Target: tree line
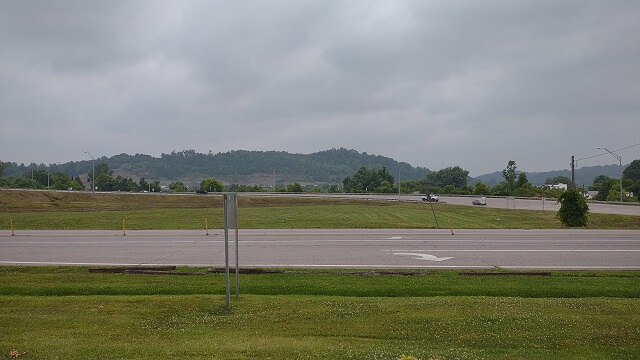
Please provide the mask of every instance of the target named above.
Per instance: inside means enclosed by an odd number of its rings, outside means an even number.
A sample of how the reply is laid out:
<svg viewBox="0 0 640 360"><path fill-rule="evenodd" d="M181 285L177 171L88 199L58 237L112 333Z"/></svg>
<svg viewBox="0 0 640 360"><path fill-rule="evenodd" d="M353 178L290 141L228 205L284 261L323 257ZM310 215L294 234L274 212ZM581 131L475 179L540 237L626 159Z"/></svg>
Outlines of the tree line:
<svg viewBox="0 0 640 360"><path fill-rule="evenodd" d="M410 180L399 183L384 165L381 169L361 167L354 173L346 177L338 184L328 184L323 187L302 186L299 182L268 188L255 185L244 185L232 184L225 186L217 178L207 178L200 183L199 189L206 191L257 192L271 191L282 192L301 192L305 191L339 193L407 193L510 196L559 198L565 191L547 186L534 186L528 181L526 173L517 171L516 161L510 160L502 172L503 181L494 186L490 187L477 180L473 186L468 184L469 172L457 166L429 172L420 180ZM84 184L78 176L72 177L62 172L33 168L18 176L3 177L7 164L0 161L0 187L34 189L84 190ZM113 171L106 162L99 162L95 168L95 185L93 170L89 172L87 180L92 188L99 191L127 191L131 192L144 191L159 192L163 190L158 180L148 181L143 177L137 182L119 175L114 178ZM623 201L637 201L640 193L640 160L633 160L623 172ZM595 178L588 190L598 192L594 200L607 201L619 201L620 187L619 179L601 175ZM176 192L196 191L179 180L169 184L166 190ZM570 179L563 175L545 179L545 184L550 185L561 183L570 184Z"/></svg>
<svg viewBox="0 0 640 360"><path fill-rule="evenodd" d="M76 176L75 178L58 171L52 172L48 169L32 169L21 174L22 175L5 177L4 172L7 164L0 161L0 187L28 189L43 189L66 190L83 190L84 186L80 178Z"/></svg>
<svg viewBox="0 0 640 360"><path fill-rule="evenodd" d="M381 169L369 169L362 167L354 174L345 178L342 183L344 192L362 193L366 192L375 193L407 193L471 195L481 195L559 198L566 190L550 186L562 183L571 186L571 180L565 176L558 176L546 179L544 186L534 186L528 181L526 173L517 171L517 163L511 159L502 171L503 181L494 186L490 187L478 180L473 186L468 184L469 172L457 166L430 172L420 181L403 181L399 184L394 182L394 178L385 167ZM623 201L638 201L638 195L640 191L640 160L633 160L623 173ZM619 179L611 178L604 175L599 175L588 189L598 191L595 200L612 201L619 201ZM328 192L342 192L334 187Z"/></svg>

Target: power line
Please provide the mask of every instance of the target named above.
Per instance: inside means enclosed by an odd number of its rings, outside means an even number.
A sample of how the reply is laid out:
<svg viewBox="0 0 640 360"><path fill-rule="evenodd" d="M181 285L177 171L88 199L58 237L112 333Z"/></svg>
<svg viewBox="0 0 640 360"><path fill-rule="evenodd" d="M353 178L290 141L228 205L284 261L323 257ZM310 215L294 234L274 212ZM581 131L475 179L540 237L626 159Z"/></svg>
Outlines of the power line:
<svg viewBox="0 0 640 360"><path fill-rule="evenodd" d="M605 155L610 155L607 153L603 153L601 154L574 160L577 162L577 161L590 159L598 157ZM619 149L611 151L614 152L625 150L636 146L640 146L640 143L638 143L636 144L632 145Z"/></svg>

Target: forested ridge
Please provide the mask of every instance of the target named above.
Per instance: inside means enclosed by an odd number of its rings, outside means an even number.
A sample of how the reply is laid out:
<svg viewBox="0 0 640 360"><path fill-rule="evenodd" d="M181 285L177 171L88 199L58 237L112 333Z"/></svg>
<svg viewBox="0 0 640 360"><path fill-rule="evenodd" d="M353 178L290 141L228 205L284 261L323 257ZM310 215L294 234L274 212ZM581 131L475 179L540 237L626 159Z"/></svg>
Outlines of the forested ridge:
<svg viewBox="0 0 640 360"><path fill-rule="evenodd" d="M344 178L356 172L361 168L380 168L384 167L397 176L399 169L402 180L422 180L430 170L422 167L414 167L409 164L386 157L344 148L334 149L308 154L297 154L280 151L254 151L238 150L221 153L199 153L194 150L173 151L158 158L143 154L130 155L126 154L96 158L96 163L105 163L116 172L122 172L132 177L170 181L200 181L205 178L214 177L226 183L262 184L272 184L274 179L279 183L302 182L314 182L341 183ZM73 177L91 172L91 160L50 165L51 171L61 171ZM46 169L46 164L32 164L28 165L5 162L4 176L22 175L32 169Z"/></svg>

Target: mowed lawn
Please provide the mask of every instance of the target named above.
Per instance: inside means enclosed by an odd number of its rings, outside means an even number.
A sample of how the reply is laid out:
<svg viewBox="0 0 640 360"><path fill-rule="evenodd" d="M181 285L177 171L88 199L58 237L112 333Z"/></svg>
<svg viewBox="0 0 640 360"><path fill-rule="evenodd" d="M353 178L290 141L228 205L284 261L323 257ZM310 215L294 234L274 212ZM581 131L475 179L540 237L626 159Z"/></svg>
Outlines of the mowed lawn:
<svg viewBox="0 0 640 360"><path fill-rule="evenodd" d="M239 300L232 297L232 310L225 309L224 276L218 273L201 276L169 276L129 274L89 274L86 268L60 267L0 267L0 357L8 358L13 350L27 359L158 359L174 358L197 359L397 359L404 355L422 359L495 359L506 358L529 359L619 359L640 357L640 272L555 272L548 276L467 276L453 271L421 272L409 275L327 272L300 270L282 274L240 275L241 293ZM180 269L199 272L204 269Z"/></svg>
<svg viewBox="0 0 640 360"><path fill-rule="evenodd" d="M300 198L285 198L240 196L239 201L239 227L244 228L433 228L439 227L496 229L505 228L563 228L554 211L545 211L480 208L442 204L434 204L433 209L428 204L378 201ZM206 196L188 195L176 196L141 194L107 194L12 191L0 191L0 227L5 230L10 228L19 229L98 229L102 230L121 229L124 221L126 228L131 230L154 229L184 229L223 228L222 198L218 196ZM601 214L589 214L589 228L608 229L640 229L640 217L632 216Z"/></svg>
<svg viewBox="0 0 640 360"><path fill-rule="evenodd" d="M232 310L225 310L224 275L180 276L128 274L94 274L81 267L0 267L0 358L49 359L388 359L410 358L425 359L640 359L640 272L553 272L548 276L528 275L472 276L453 271L392 272L293 270L278 274L240 275L241 298L232 298ZM222 228L222 199L216 196L174 196L37 192L0 190L0 242L11 229L121 229L124 221L127 229L203 229L206 220L210 228ZM429 204L323 199L241 197L239 206L240 228L436 228ZM554 212L479 208L433 204L440 227L469 228L562 228ZM640 229L640 218L631 216L589 214L590 228ZM207 269L178 269L190 273Z"/></svg>

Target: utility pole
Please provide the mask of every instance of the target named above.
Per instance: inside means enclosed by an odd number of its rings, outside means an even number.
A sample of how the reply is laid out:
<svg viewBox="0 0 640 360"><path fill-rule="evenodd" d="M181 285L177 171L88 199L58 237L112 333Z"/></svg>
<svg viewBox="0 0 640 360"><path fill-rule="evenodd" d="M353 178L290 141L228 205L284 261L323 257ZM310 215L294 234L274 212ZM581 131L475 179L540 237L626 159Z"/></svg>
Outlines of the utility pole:
<svg viewBox="0 0 640 360"><path fill-rule="evenodd" d="M572 156L571 159L571 171L572 185L572 189L575 190L575 163L574 156Z"/></svg>
<svg viewBox="0 0 640 360"><path fill-rule="evenodd" d="M87 151L84 152L89 155L92 159L92 177L93 175L92 184L92 192L95 193L95 158Z"/></svg>

